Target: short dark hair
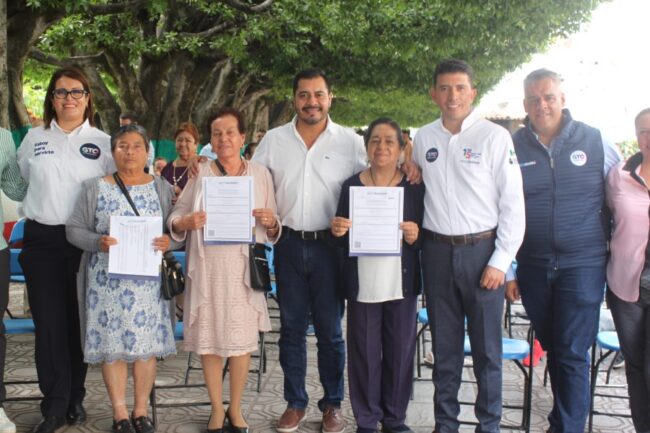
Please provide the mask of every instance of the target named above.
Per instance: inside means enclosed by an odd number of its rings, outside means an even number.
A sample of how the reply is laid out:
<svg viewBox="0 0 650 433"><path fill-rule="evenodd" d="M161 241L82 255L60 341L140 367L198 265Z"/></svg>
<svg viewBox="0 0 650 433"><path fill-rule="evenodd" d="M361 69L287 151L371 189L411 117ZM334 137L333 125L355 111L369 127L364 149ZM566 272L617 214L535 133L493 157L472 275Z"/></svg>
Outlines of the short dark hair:
<svg viewBox="0 0 650 433"><path fill-rule="evenodd" d="M434 88L440 75L452 73L464 73L469 77L470 83L473 88L474 84L474 70L466 61L458 59L449 59L441 62L436 66L433 78L433 82Z"/></svg>
<svg viewBox="0 0 650 433"><path fill-rule="evenodd" d="M364 136L364 142L366 149L372 134L373 129L378 125L385 124L393 128L396 132L398 142L401 149L403 149L406 144L402 135L402 131L398 123L394 120L390 118L386 117L382 117L372 121L366 130Z"/></svg>
<svg viewBox="0 0 650 433"><path fill-rule="evenodd" d="M550 79L557 84L561 84L563 80L560 74L545 68L541 68L531 72L525 77L524 82L524 88L533 83L545 79Z"/></svg>
<svg viewBox="0 0 650 433"><path fill-rule="evenodd" d="M640 118L646 115L650 114L650 107L642 110L636 115L635 120L635 128L636 130Z"/></svg>
<svg viewBox="0 0 650 433"><path fill-rule="evenodd" d="M56 83L60 78L65 77L79 81L82 85L84 90L87 92L88 101L84 115L84 121L88 120L91 126L95 126L93 103L92 93L90 89L88 80L84 73L79 68L72 66L57 69L53 74L47 88L43 108L43 119L45 128L50 128L51 121L56 118L56 113L52 102L54 97L53 93Z"/></svg>
<svg viewBox="0 0 650 433"><path fill-rule="evenodd" d="M225 116L230 115L236 118L238 125L238 130L240 134L245 134L246 130L246 125L244 116L242 112L237 109L233 107L222 107L210 116L208 117L207 122L207 133L210 138L212 133L211 128L212 123L217 119Z"/></svg>
<svg viewBox="0 0 650 433"><path fill-rule="evenodd" d="M316 68L311 68L298 72L294 78L293 83L293 94L295 94L298 88L299 81L305 79L309 79L322 78L325 82L328 92L332 93L331 92L331 84L329 79L323 70Z"/></svg>
<svg viewBox="0 0 650 433"><path fill-rule="evenodd" d="M251 142L247 144L243 152L243 155L251 157L253 152L253 150L255 150L259 143L257 142Z"/></svg>
<svg viewBox="0 0 650 433"><path fill-rule="evenodd" d="M115 150L116 143L122 136L128 133L137 133L141 135L143 139L145 144L145 148L148 153L149 149L149 140L148 135L145 129L141 126L137 124L130 124L119 127L118 129L111 137L111 153Z"/></svg>
<svg viewBox="0 0 650 433"><path fill-rule="evenodd" d="M126 112L122 112L119 117L121 119L127 119L131 121L133 123L138 123L138 117L133 112L129 111L124 111Z"/></svg>

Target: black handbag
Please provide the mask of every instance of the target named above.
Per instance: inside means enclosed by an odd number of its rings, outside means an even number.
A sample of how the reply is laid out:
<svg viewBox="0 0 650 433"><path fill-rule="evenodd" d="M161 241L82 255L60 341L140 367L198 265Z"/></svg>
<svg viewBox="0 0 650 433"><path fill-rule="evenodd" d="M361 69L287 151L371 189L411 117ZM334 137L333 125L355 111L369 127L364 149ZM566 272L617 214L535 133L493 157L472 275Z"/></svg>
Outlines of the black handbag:
<svg viewBox="0 0 650 433"><path fill-rule="evenodd" d="M271 284L270 271L267 257L266 256L266 250L270 250L270 248L263 244L257 243L249 244L249 268L251 288L257 291L267 292L271 292ZM217 158L214 162L222 176L229 176L221 163Z"/></svg>
<svg viewBox="0 0 650 433"><path fill-rule="evenodd" d="M163 254L163 257L161 267L162 274L161 283L161 294L164 299L169 300L173 299L174 297L183 293L185 286L185 280L183 270L181 264L176 259L172 251L168 251Z"/></svg>
<svg viewBox="0 0 650 433"><path fill-rule="evenodd" d="M167 251L163 255L161 266L161 294L164 299L169 300L184 292L185 284L185 279L182 266L176 259L171 251ZM117 172L113 174L114 180L131 206L136 216L140 215L132 200L129 193Z"/></svg>
<svg viewBox="0 0 650 433"><path fill-rule="evenodd" d="M271 284L270 271L266 251L271 249L264 244L258 243L250 244L249 249L249 264L250 272L251 288L257 291L267 292L271 292Z"/></svg>

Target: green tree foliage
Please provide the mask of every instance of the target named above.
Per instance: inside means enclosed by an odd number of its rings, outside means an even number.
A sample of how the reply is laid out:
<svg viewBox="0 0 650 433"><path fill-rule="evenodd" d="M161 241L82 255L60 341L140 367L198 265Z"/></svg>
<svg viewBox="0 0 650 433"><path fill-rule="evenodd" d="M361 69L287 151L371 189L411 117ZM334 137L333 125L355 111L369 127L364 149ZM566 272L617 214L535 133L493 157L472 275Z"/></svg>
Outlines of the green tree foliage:
<svg viewBox="0 0 650 433"><path fill-rule="evenodd" d="M286 120L291 92L291 77L301 68L316 66L324 69L334 78L336 99L333 114L339 122L362 126L378 115L390 114L403 124L414 126L430 121L436 114L427 94L434 65L442 59L453 57L466 59L475 67L480 94L487 91L507 72L514 69L557 38L575 32L589 16L600 0L549 0L531 1L509 0L220 0L147 0L113 3L108 0L63 1L47 0L28 0L28 6L37 12L66 11L38 40L35 58L54 64L70 57L101 72L113 101L103 102L102 111L112 110L111 119L119 108L130 108L146 115L146 126L153 129L159 138L166 138L179 120L192 119L201 124L206 112L221 104L231 104L246 108L250 120L266 127L265 115L271 125ZM176 114L159 114L172 109Z"/></svg>

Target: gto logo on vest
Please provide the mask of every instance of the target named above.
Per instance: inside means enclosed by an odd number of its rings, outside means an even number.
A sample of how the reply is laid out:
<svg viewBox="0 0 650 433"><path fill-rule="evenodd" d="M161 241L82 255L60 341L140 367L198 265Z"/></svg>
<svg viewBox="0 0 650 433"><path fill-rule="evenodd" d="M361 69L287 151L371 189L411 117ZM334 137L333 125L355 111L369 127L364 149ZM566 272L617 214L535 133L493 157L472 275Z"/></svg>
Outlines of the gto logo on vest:
<svg viewBox="0 0 650 433"><path fill-rule="evenodd" d="M88 159L95 160L96 160L100 157L101 153L101 152L100 148L96 145L91 143L86 143L81 146L79 150L82 156Z"/></svg>
<svg viewBox="0 0 650 433"><path fill-rule="evenodd" d="M574 166L583 166L586 164L587 160L587 156L585 152L580 150L579 150L572 152L570 156L570 160Z"/></svg>

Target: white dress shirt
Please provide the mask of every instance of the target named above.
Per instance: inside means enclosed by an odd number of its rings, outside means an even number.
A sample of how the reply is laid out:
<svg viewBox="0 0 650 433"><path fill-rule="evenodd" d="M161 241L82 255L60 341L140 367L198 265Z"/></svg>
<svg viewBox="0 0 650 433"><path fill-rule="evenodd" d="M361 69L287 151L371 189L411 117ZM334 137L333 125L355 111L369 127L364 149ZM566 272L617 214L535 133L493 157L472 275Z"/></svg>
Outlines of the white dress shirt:
<svg viewBox="0 0 650 433"><path fill-rule="evenodd" d="M209 143L205 144L199 153L199 156L204 156L210 159L211 160L217 159L217 157L216 153L214 153L212 149L212 145Z"/></svg>
<svg viewBox="0 0 650 433"><path fill-rule="evenodd" d="M426 189L425 196L425 213L423 223L424 228L443 235L459 235L475 233L497 228L496 248L488 264L505 272L512 262L523 239L525 228L525 212L521 173L516 158L511 137L507 130L489 121L480 118L473 110L464 120L459 133L453 134L444 127L440 118L420 129L414 139L414 159L421 169Z"/></svg>
<svg viewBox="0 0 650 433"><path fill-rule="evenodd" d="M73 210L76 201L81 191L83 181L95 177L103 176L114 171L115 167L110 148L110 137L98 129L91 126L87 121L68 134L62 131L54 119L47 130L42 126L29 130L17 152L17 157L21 175L30 183L23 204L23 210L26 217L47 225L60 225L66 223Z"/></svg>
<svg viewBox="0 0 650 433"><path fill-rule="evenodd" d="M270 169L273 178L278 211L282 224L296 230L315 231L329 228L331 220L335 214L342 184L345 180L365 168L367 158L362 138L349 128L345 128L333 122L328 118L326 127L309 150L296 129L296 117L291 122L268 131L260 143L252 159Z"/></svg>

